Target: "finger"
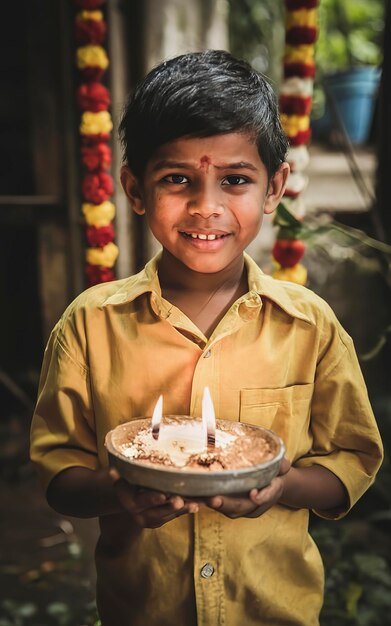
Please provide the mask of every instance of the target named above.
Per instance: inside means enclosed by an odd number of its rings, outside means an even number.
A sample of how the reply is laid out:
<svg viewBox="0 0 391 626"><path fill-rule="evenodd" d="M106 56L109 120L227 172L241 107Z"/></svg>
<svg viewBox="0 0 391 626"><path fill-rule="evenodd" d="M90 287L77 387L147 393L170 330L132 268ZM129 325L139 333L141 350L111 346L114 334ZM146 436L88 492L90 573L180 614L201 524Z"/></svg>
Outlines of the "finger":
<svg viewBox="0 0 391 626"><path fill-rule="evenodd" d="M223 506L224 502L224 501L223 497L219 496L214 496L206 499L206 504L210 507L215 509L219 509Z"/></svg>
<svg viewBox="0 0 391 626"><path fill-rule="evenodd" d="M244 517L249 518L255 518L259 517L263 514L268 510L270 509L270 506L266 505L262 505L262 506L257 507L251 512L244 515Z"/></svg>
<svg viewBox="0 0 391 626"><path fill-rule="evenodd" d="M170 501L170 497L166 494L156 491L146 490L144 491L137 491L134 498L136 509L137 512L146 510L162 506ZM183 499L177 506L179 508L183 506Z"/></svg>
<svg viewBox="0 0 391 626"><path fill-rule="evenodd" d="M287 473L291 468L291 462L285 457L284 457L281 462L280 468L279 471L279 475L283 475Z"/></svg>
<svg viewBox="0 0 391 626"><path fill-rule="evenodd" d="M179 505L171 502L157 509L150 509L141 514L135 516L135 520L141 527L152 528L157 528L185 514L198 512L199 508L198 503L192 502L186 504L180 508L174 508Z"/></svg>
<svg viewBox="0 0 391 626"><path fill-rule="evenodd" d="M166 494L160 492L145 490L147 491L139 491L136 487L129 485L124 479L120 479L115 482L114 486L118 498L123 507L131 513L138 513L150 508L158 507L167 502L167 498Z"/></svg>
<svg viewBox="0 0 391 626"><path fill-rule="evenodd" d="M283 482L281 478L275 476L270 484L263 488L259 490L254 489L250 491L249 498L254 504L258 506L268 504L269 508L273 504L278 501L282 493L283 487Z"/></svg>
<svg viewBox="0 0 391 626"><path fill-rule="evenodd" d="M255 518L260 516L272 507L280 498L282 491L282 480L276 477L268 486L260 490L255 489L250 492L249 496L251 500L255 505L254 509L245 516L249 518Z"/></svg>
<svg viewBox="0 0 391 626"><path fill-rule="evenodd" d="M109 470L109 475L113 482L115 482L121 478L119 473L117 469L113 467L110 467Z"/></svg>
<svg viewBox="0 0 391 626"><path fill-rule="evenodd" d="M210 499L207 503L210 507L222 513L231 518L234 518L242 516L254 510L254 503L250 500L248 496L244 497L230 496L217 496Z"/></svg>

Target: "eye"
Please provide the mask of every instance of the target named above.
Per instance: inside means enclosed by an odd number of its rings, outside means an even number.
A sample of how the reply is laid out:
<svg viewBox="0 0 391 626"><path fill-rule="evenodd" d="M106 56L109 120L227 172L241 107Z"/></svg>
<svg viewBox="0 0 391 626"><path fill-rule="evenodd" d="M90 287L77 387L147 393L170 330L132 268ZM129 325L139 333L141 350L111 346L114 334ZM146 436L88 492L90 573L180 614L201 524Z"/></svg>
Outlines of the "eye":
<svg viewBox="0 0 391 626"><path fill-rule="evenodd" d="M188 181L187 177L184 176L179 174L169 174L163 178L163 182L164 181L171 184L180 185L187 183Z"/></svg>
<svg viewBox="0 0 391 626"><path fill-rule="evenodd" d="M248 183L248 179L244 177L236 175L229 175L224 178L222 182L222 185L236 186L241 185Z"/></svg>

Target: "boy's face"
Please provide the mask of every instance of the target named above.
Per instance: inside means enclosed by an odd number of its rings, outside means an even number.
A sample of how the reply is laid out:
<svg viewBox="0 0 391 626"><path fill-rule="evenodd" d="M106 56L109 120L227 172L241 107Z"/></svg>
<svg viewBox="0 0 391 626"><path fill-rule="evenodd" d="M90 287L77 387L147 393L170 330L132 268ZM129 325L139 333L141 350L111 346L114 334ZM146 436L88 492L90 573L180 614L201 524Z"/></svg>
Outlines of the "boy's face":
<svg viewBox="0 0 391 626"><path fill-rule="evenodd" d="M266 169L259 155L257 146L248 135L237 132L203 138L179 138L160 147L148 163L142 183L138 182L127 167L122 169L121 181L135 211L140 214L145 212L152 232L164 248L191 270L206 273L218 272L230 265L259 233L264 213L270 213L276 208L284 190L289 167L285 162L269 183Z"/></svg>

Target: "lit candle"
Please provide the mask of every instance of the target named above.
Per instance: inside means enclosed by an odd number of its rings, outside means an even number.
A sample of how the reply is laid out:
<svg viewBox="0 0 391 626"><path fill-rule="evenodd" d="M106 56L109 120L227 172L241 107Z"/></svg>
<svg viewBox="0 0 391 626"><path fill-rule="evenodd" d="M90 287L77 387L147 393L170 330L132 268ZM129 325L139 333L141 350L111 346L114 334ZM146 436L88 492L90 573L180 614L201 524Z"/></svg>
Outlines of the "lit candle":
<svg viewBox="0 0 391 626"><path fill-rule="evenodd" d="M127 442L123 454L130 459L136 459L147 458L152 459L152 463L163 464L171 464L176 467L185 467L192 457L202 456L201 464L208 466L208 454L212 456L220 452L237 439L237 433L231 433L216 428L216 422L213 404L209 389L205 386L202 401L202 419L185 416L168 415L163 421L163 395L158 398L149 427L143 428L134 436L132 445ZM197 464L197 460L192 462Z"/></svg>
<svg viewBox="0 0 391 626"><path fill-rule="evenodd" d="M162 420L163 400L163 395L160 395L153 412L152 419L152 435L153 439L158 440L159 436L161 420Z"/></svg>
<svg viewBox="0 0 391 626"><path fill-rule="evenodd" d="M205 434L206 432L206 442L208 448L214 448L216 444L216 421L213 403L210 392L208 387L205 386L202 401L202 418Z"/></svg>

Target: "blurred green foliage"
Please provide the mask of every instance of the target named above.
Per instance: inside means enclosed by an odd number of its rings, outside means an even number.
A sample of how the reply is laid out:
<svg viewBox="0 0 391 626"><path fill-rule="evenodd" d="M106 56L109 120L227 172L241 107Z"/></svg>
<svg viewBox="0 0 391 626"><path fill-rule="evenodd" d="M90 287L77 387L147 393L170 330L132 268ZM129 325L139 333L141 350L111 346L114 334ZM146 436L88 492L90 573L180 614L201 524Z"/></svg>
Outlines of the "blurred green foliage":
<svg viewBox="0 0 391 626"><path fill-rule="evenodd" d="M391 593L391 396L382 388L376 386L376 393L371 394L372 404L385 448L385 459L373 485L345 518L336 522L312 517L310 531L318 546L325 566L325 598L320 620L321 626L383 626L390 623ZM360 354L360 361L377 360L377 368L390 362L391 356L386 359L385 350L390 354L391 308L383 305L390 301L391 287L391 246L370 237L362 231L339 223L327 215L307 215L304 220L298 220L284 204L280 202L274 220L275 224L287 237L295 236L306 242L307 249L306 260L309 265L309 275L315 276L318 282L309 286L317 293L323 280L323 288L319 293L335 308L335 302L330 302L329 297L332 291L324 292L324 285L336 284L343 274L343 292L337 291L338 298L343 299L347 307L354 310L354 317L359 319L366 315L364 339L368 349L365 355ZM359 286L359 297L364 303L361 311L355 296L355 285ZM356 349L361 342L355 340ZM376 378L382 378L379 371Z"/></svg>
<svg viewBox="0 0 391 626"><path fill-rule="evenodd" d="M378 65L382 58L382 42L384 23L384 0L321 0L318 10L319 24L319 34L316 46L316 55L317 71L322 73L341 70L358 65Z"/></svg>
<svg viewBox="0 0 391 626"><path fill-rule="evenodd" d="M318 8L319 34L315 49L316 73L312 118L318 118L323 115L325 107L325 97L322 85L323 74L342 70L359 65L380 65L382 58L382 43L385 9L383 0L321 0ZM282 60L285 42L285 5L283 0L228 0L229 12L228 16L230 49L234 55L247 60L259 71L265 74L278 92L282 77Z"/></svg>
<svg viewBox="0 0 391 626"><path fill-rule="evenodd" d="M325 598L320 620L321 626L383 626L390 623L391 599L391 469L390 459L391 453L391 405L387 402L382 405L374 406L385 447L385 459L375 483L359 502L347 518L336 523L313 519L311 532L321 552L325 567Z"/></svg>
<svg viewBox="0 0 391 626"><path fill-rule="evenodd" d="M282 70L282 57L284 52L285 32L284 21L285 9L283 0L228 0L229 10L228 18L230 49L233 54L250 62L253 67L267 76L274 85L276 91L281 80Z"/></svg>

